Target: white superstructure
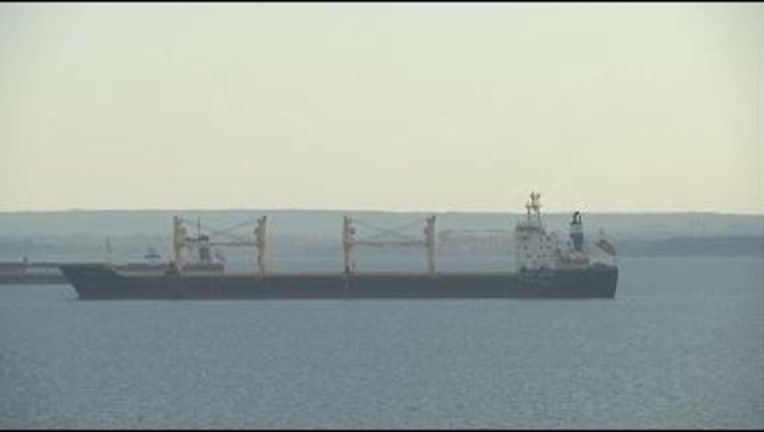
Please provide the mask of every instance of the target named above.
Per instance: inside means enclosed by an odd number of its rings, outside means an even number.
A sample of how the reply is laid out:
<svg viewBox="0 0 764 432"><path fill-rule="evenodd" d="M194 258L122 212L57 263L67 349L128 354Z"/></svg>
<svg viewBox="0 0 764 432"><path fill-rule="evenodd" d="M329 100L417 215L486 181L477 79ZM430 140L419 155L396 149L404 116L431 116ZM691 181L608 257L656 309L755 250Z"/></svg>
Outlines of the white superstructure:
<svg viewBox="0 0 764 432"><path fill-rule="evenodd" d="M540 194L535 192L531 192L529 201L526 205L526 220L517 222L515 229L515 251L517 271L530 270L538 270L542 268L546 268L551 269L556 268L555 251L557 247L555 240L551 235L547 234L540 213Z"/></svg>
<svg viewBox="0 0 764 432"><path fill-rule="evenodd" d="M570 241L562 243L554 233L547 233L541 217L540 193L532 192L529 201L526 205L526 218L517 223L515 229L515 259L517 271L523 271L547 269L566 269L581 268L590 265L590 257L587 252L590 248L584 241L584 233L580 212L575 212L570 223L569 232ZM607 240L602 238L594 245L599 249L605 251L610 258L614 260L615 250Z"/></svg>

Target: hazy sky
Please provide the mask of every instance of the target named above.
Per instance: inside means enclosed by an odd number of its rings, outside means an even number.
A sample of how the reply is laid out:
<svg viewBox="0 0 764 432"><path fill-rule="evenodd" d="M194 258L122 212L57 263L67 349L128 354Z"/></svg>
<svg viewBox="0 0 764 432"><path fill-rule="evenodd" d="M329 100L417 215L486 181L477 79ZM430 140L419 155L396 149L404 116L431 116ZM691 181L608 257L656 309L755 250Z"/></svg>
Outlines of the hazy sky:
<svg viewBox="0 0 764 432"><path fill-rule="evenodd" d="M539 190L548 211L700 211L764 213L764 4L630 4L405 3L311 4L195 4L7 4L0 4L0 210L131 208L311 208L521 211L530 189Z"/></svg>

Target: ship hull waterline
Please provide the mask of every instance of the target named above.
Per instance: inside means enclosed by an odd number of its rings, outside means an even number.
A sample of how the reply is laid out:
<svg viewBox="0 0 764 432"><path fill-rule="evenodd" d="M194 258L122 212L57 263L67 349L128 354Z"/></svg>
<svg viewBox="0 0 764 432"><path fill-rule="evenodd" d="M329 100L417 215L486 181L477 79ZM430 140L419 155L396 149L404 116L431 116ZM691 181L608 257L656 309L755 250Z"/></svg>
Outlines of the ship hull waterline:
<svg viewBox="0 0 764 432"><path fill-rule="evenodd" d="M618 276L618 268L610 266L594 266L584 269L515 273L448 273L430 277L426 274L398 273L354 274L349 276L326 274L273 274L263 278L257 275L123 275L106 265L96 264L71 264L61 266L61 270L82 300L155 299L247 299L256 300L279 299L402 299L475 298L614 298Z"/></svg>

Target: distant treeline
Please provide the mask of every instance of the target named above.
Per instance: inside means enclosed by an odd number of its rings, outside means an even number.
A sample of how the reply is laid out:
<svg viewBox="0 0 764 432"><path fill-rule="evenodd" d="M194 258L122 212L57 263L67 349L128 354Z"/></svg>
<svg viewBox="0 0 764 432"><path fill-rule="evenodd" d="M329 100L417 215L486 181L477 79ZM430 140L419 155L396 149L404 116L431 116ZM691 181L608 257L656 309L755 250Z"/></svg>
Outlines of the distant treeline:
<svg viewBox="0 0 764 432"><path fill-rule="evenodd" d="M33 261L98 261L112 259L116 262L131 262L142 261L149 248L153 248L166 262L171 256L169 236L131 236L123 235L110 237L111 252L107 252L105 238L93 236L0 236L0 262L20 262L24 256ZM678 237L648 240L634 239L614 239L618 256L764 256L764 236L714 236L710 237ZM341 244L331 237L291 236L274 236L269 239L268 255L277 260L295 257L341 257ZM511 237L504 237L500 240L484 241L465 239L440 242L436 253L441 257L472 256L499 257L512 255L513 251ZM412 247L396 248L398 247L361 248L357 252L362 258L383 255L411 256L418 260L423 253L422 248ZM248 248L224 249L224 255L232 260L252 260L254 253Z"/></svg>
<svg viewBox="0 0 764 432"><path fill-rule="evenodd" d="M123 236L170 236L172 231L172 218L176 215L187 219L190 232L195 232L197 220L207 230L206 226L216 229L224 229L244 223L239 231L251 235L256 219L263 215L268 215L268 233L275 236L292 235L325 236L337 238L341 233L343 216L347 215L371 225L386 228L396 227L413 222L410 232L419 235L425 224L424 219L429 213L403 212L316 210L121 210L42 212L0 212L0 239L4 236L62 236L79 235L99 238ZM602 230L615 239L635 239L648 241L678 237L711 237L764 236L764 215L749 215L706 213L671 213L637 214L589 213L583 208L584 231L592 233ZM527 216L522 213L470 213L446 212L437 214L436 231L485 230L504 230L511 233L516 223ZM571 213L545 212L544 219L549 230L567 233ZM363 235L363 227L358 225L359 235Z"/></svg>
<svg viewBox="0 0 764 432"><path fill-rule="evenodd" d="M764 256L764 237L754 236L724 236L720 237L679 237L660 240L645 241L635 240L624 241L619 243L619 254L626 256Z"/></svg>

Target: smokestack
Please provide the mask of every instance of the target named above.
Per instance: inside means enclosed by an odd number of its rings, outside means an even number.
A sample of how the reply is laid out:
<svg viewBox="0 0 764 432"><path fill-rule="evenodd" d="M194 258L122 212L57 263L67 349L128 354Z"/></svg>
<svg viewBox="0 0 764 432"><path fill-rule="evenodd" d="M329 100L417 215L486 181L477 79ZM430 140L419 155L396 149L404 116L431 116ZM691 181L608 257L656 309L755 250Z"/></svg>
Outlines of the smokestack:
<svg viewBox="0 0 764 432"><path fill-rule="evenodd" d="M577 211L573 214L573 218L570 224L570 237L573 243L573 247L575 251L579 252L583 252L583 233L581 217L581 213Z"/></svg>

